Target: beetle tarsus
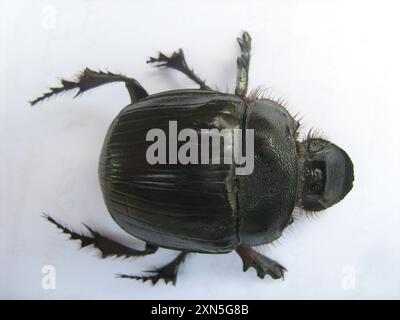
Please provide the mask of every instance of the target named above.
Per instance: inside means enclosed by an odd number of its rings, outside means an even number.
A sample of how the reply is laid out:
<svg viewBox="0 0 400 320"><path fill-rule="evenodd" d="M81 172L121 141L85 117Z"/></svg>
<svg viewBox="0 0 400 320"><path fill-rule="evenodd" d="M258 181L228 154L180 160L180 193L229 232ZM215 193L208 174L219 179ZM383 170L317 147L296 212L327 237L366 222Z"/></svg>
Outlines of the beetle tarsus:
<svg viewBox="0 0 400 320"><path fill-rule="evenodd" d="M42 214L44 218L53 224L58 228L64 233L70 236L70 240L79 240L81 243L81 248L92 245L99 250L102 254L102 259L110 256L125 257L136 257L151 254L157 251L157 247L151 244L147 243L144 251L132 249L112 240L105 237L91 228L86 225L85 226L90 232L91 236L80 234L64 226L53 218L46 214Z"/></svg>
<svg viewBox="0 0 400 320"><path fill-rule="evenodd" d="M243 271L247 271L252 266L256 271L258 276L262 279L268 274L274 279L280 279L280 278L284 279L284 272L287 270L277 262L257 252L251 248L246 246L239 246L236 250L243 262Z"/></svg>
<svg viewBox="0 0 400 320"><path fill-rule="evenodd" d="M251 38L248 32L244 31L242 37L238 37L237 40L241 50L241 55L237 59L237 74L236 87L235 94L243 97L247 94L248 81L248 77L250 61L251 43Z"/></svg>
<svg viewBox="0 0 400 320"><path fill-rule="evenodd" d="M120 278L137 280L145 282L150 280L154 286L159 280L163 279L167 285L170 281L174 285L176 284L177 276L178 271L180 266L183 262L187 255L187 252L181 252L175 259L166 265L160 268L154 270L150 270L144 271L145 275L140 276L121 274L115 275Z"/></svg>
<svg viewBox="0 0 400 320"><path fill-rule="evenodd" d="M135 102L148 95L146 91L140 84L138 81L132 78L129 78L121 74L116 74L109 72L95 71L87 68L82 72L80 73L76 81L61 80L61 87L54 87L50 88L50 91L35 99L29 102L32 106L50 97L69 90L76 89L80 89L75 96L76 97L86 91L105 84L113 82L124 82L126 87L128 91L132 102Z"/></svg>
<svg viewBox="0 0 400 320"><path fill-rule="evenodd" d="M150 57L147 63L160 63L153 66L158 67L167 67L175 69L183 73L193 81L199 85L201 89L210 90L212 89L206 85L205 81L195 74L193 70L189 68L187 63L185 59L184 53L182 49L178 49L180 50L174 52L171 56L167 56L160 51L158 58Z"/></svg>

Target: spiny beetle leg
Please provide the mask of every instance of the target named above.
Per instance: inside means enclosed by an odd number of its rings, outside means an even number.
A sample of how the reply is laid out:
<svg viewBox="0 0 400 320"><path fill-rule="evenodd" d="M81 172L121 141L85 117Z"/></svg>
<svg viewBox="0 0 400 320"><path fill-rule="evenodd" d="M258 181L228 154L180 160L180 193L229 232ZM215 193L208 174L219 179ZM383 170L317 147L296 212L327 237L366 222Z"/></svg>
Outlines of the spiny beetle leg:
<svg viewBox="0 0 400 320"><path fill-rule="evenodd" d="M90 232L91 236L89 236L77 233L64 226L51 217L43 213L44 218L53 224L58 228L64 233L70 236L70 239L75 240L80 240L82 248L91 245L100 250L103 258L111 256L124 257L133 257L144 256L156 252L157 248L156 246L147 243L144 251L132 249L112 240L105 237L100 234L89 227L85 225L85 226Z"/></svg>
<svg viewBox="0 0 400 320"><path fill-rule="evenodd" d="M137 101L144 97L148 96L148 94L138 81L132 78L129 78L121 74L115 74L110 72L94 71L88 68L81 72L75 81L61 80L61 86L49 88L50 91L35 99L29 102L32 106L43 100L60 93L74 89L79 89L75 97L88 90L108 83L115 82L124 82L126 87L128 91L132 102Z"/></svg>
<svg viewBox="0 0 400 320"><path fill-rule="evenodd" d="M238 37L237 40L239 44L241 51L241 55L237 59L237 74L236 87L235 94L243 97L247 94L248 81L248 77L250 61L251 45L251 37L247 32L243 32L242 37Z"/></svg>
<svg viewBox="0 0 400 320"><path fill-rule="evenodd" d="M188 253L186 252L181 252L175 259L166 265L160 268L154 270L150 270L144 271L145 275L140 276L121 274L117 274L117 277L122 278L129 279L140 280L144 282L151 281L153 285L157 283L161 278L167 283L172 282L173 286L176 284L177 276L178 271L181 264L182 264Z"/></svg>
<svg viewBox="0 0 400 320"><path fill-rule="evenodd" d="M274 279L278 279L280 278L284 279L284 272L287 270L277 262L257 252L251 248L246 246L240 246L235 249L241 258L243 263L243 271L247 271L249 267L253 267L256 271L258 276L263 279L267 273L269 275Z"/></svg>
<svg viewBox="0 0 400 320"><path fill-rule="evenodd" d="M205 81L195 74L193 70L189 68L184 56L184 53L182 49L178 49L180 50L174 52L171 56L167 56L160 51L158 58L150 57L147 63L160 63L153 66L160 67L167 67L175 69L181 72L187 76L193 81L199 85L201 89L211 90L211 88L206 85Z"/></svg>

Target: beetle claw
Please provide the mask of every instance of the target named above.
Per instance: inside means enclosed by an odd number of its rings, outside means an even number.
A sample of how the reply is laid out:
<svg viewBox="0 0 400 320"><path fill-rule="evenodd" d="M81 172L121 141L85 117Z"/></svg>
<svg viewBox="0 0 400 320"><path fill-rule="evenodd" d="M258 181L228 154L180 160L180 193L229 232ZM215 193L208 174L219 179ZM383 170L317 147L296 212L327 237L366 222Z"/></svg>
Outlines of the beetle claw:
<svg viewBox="0 0 400 320"><path fill-rule="evenodd" d="M284 272L287 271L285 267L282 266L277 262L257 252L249 247L239 246L236 250L242 259L243 263L243 271L245 272L251 267L255 269L259 278L264 279L265 275L269 275L274 279L280 279L280 278L284 279Z"/></svg>
<svg viewBox="0 0 400 320"><path fill-rule="evenodd" d="M88 68L85 68L79 75L75 81L69 81L62 79L61 82L61 86L48 88L50 90L41 96L34 99L29 102L32 106L39 102L63 92L78 89L78 91L75 96L76 97L88 90L95 88L108 83L117 82L124 82L131 97L132 102L136 101L148 95L145 89L141 86L139 82L132 78L127 77L121 74L117 74L109 72L100 71L95 71Z"/></svg>
<svg viewBox="0 0 400 320"><path fill-rule="evenodd" d="M181 252L175 259L166 265L160 268L153 270L148 270L144 271L145 275L139 276L134 275L118 274L117 277L121 278L137 280L145 282L150 280L154 286L162 278L167 285L170 282L175 286L177 278L177 275L180 265L184 260L187 254L186 252Z"/></svg>
<svg viewBox="0 0 400 320"><path fill-rule="evenodd" d="M141 281L144 283L148 281L150 281L154 286L162 278L167 285L170 281L174 286L176 283L177 275L172 275L166 276L156 271L144 271L148 274L147 275L139 276L123 274L117 274L116 277L120 278L136 280ZM154 274L149 274L151 273L156 273Z"/></svg>
<svg viewBox="0 0 400 320"><path fill-rule="evenodd" d="M206 85L205 81L200 78L192 69L190 69L185 59L184 53L182 49L179 49L171 54L170 56L165 55L164 53L160 52L157 58L151 57L146 62L151 64L155 63L159 63L153 65L156 67L166 67L174 69L180 71L188 77L199 85L201 89L211 90L211 88Z"/></svg>
<svg viewBox="0 0 400 320"><path fill-rule="evenodd" d="M110 256L125 257L134 257L147 255L156 252L157 248L156 246L147 243L145 250L138 250L130 248L104 236L85 224L84 225L88 230L90 232L90 236L78 233L67 227L63 225L47 214L43 213L43 217L48 221L53 224L65 234L67 234L71 240L79 240L82 248L92 245L100 251L102 255L102 259Z"/></svg>

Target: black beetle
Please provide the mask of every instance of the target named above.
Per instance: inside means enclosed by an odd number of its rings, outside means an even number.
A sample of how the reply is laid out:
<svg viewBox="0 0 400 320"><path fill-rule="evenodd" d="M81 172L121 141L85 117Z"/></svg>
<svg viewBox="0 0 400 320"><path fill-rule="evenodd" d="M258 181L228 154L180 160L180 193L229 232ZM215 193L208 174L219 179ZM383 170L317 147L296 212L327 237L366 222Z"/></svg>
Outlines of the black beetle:
<svg viewBox="0 0 400 320"><path fill-rule="evenodd" d="M255 268L259 277L263 278L267 274L274 278L282 278L286 269L277 262L255 251L250 247L270 243L280 237L283 230L291 224L295 207L314 212L330 207L345 197L352 187L354 178L352 162L346 152L327 140L310 135L302 142L298 140L299 124L278 101L263 97L257 90L247 95L248 74L250 58L251 38L246 31L238 40L242 54L237 59L237 77L235 94L223 93L212 89L188 67L182 49L169 56L159 53L158 58L151 58L148 62L180 71L199 85L199 89L174 90L151 95L134 79L118 74L98 72L86 68L76 81L61 80L63 84L29 103L33 105L46 98L68 90L79 89L77 95L103 84L119 81L124 82L131 99L131 104L124 108L114 120L109 128L100 157L99 176L104 199L111 216L126 232L145 241L146 245L144 250L131 249L105 237L88 227L91 236L79 234L67 228L49 216L44 216L73 239L80 239L82 247L93 245L102 252L103 258L111 255L137 257L154 253L158 247L180 250L179 255L171 262L142 276L123 275L119 277L156 282L160 279L175 284L179 267L189 252L226 253L236 250L243 262L244 272L250 267ZM214 163L197 165L193 164L149 164L145 156L148 145L146 135L153 127L167 131L169 121L176 121L179 128L204 129L254 129L254 170L249 175L238 175L234 170L235 164Z"/></svg>

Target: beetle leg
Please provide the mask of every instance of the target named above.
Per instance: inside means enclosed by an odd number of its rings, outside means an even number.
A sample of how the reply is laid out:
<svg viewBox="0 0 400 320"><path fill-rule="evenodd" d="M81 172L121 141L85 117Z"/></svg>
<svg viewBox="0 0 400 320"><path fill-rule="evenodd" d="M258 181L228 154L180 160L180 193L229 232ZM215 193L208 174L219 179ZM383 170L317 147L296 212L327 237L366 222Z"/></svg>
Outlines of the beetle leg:
<svg viewBox="0 0 400 320"><path fill-rule="evenodd" d="M237 58L237 74L236 87L235 94L243 97L247 94L248 80L248 76L250 60L251 44L251 38L248 33L244 31L241 38L238 37L237 40L239 44L241 51L241 56Z"/></svg>
<svg viewBox="0 0 400 320"><path fill-rule="evenodd" d="M80 240L81 244L81 248L91 245L100 250L102 254L102 259L111 256L116 256L133 257L142 256L154 253L159 248L151 244L147 243L144 251L132 249L112 240L105 237L100 234L89 227L85 225L91 234L91 236L89 236L77 233L64 226L48 215L44 214L43 217L47 220L53 224L58 228L64 233L69 235L71 240Z"/></svg>
<svg viewBox="0 0 400 320"><path fill-rule="evenodd" d="M162 267L154 270L150 270L144 271L146 274L142 276L129 275L123 274L117 274L117 277L137 280L141 280L144 282L151 281L153 285L157 283L160 279L164 279L165 283L172 282L173 286L176 284L177 276L178 271L181 264L182 264L188 253L186 252L181 252L174 260Z"/></svg>
<svg viewBox="0 0 400 320"><path fill-rule="evenodd" d="M175 69L181 72L187 76L199 85L201 89L211 90L211 88L206 85L205 81L195 74L193 70L189 68L185 59L183 50L179 48L179 50L174 52L171 56L167 56L160 51L158 58L150 57L147 63L160 63L153 66L158 67L167 67Z"/></svg>
<svg viewBox="0 0 400 320"><path fill-rule="evenodd" d="M240 246L235 249L243 261L243 271L247 271L252 266L257 272L258 277L263 279L267 273L274 279L284 278L284 272L287 270L277 262L257 252L251 248L246 246Z"/></svg>
<svg viewBox="0 0 400 320"><path fill-rule="evenodd" d="M58 87L54 87L50 88L50 91L35 99L29 102L32 106L39 102L57 94L74 89L79 89L75 97L88 90L99 86L105 84L113 82L124 82L126 87L128 91L132 102L138 101L142 98L147 96L148 94L144 88L140 84L137 80L125 76L120 74L115 74L110 72L94 71L88 68L87 68L82 72L80 73L76 81L61 80L62 86Z"/></svg>

